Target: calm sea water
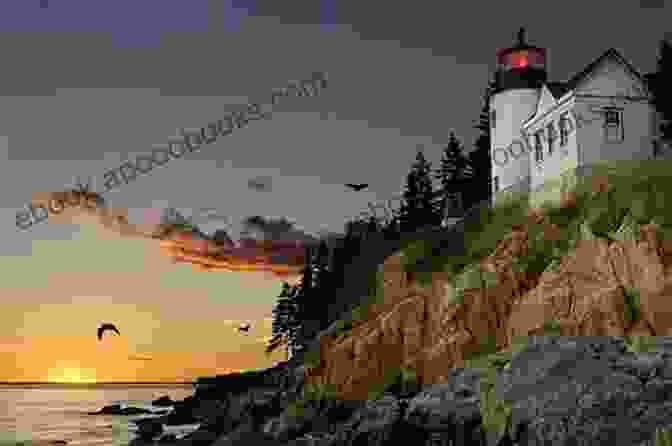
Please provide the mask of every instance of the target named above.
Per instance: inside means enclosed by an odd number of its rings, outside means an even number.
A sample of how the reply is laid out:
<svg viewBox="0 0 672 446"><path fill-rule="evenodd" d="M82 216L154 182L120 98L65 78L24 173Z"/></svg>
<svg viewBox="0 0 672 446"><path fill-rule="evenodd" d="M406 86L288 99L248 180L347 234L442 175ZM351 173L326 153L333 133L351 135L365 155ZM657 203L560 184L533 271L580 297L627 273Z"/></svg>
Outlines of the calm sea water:
<svg viewBox="0 0 672 446"><path fill-rule="evenodd" d="M82 387L51 385L12 385L0 384L0 446L14 446L23 442L27 445L36 440L67 440L69 445L94 446L118 446L127 445L134 437L135 425L131 420L148 416L148 415L133 416L87 415L87 412L97 411L107 405L118 404L155 410L164 410L169 408L152 407L151 401L163 395L168 395L174 400L179 400L195 393L192 385L92 385ZM188 426L164 426L166 432L175 434L178 438L196 429L198 425Z"/></svg>

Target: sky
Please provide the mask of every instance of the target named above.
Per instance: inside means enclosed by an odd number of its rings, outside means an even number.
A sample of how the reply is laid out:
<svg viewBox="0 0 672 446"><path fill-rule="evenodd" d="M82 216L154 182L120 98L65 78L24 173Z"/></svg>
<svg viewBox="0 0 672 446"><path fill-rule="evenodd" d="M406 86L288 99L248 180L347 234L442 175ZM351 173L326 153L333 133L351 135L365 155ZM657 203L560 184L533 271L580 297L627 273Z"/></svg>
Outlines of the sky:
<svg viewBox="0 0 672 446"><path fill-rule="evenodd" d="M266 358L262 350L271 333L271 314L284 279L258 271L200 270L187 262L176 262L157 241L135 230L156 224L150 217L170 206L191 217L207 233L224 228L235 241L243 236L247 216L291 220L296 237L342 232L344 221L366 209L368 202L397 196L418 148L436 165L452 130L469 149L477 135L473 127L481 111L483 92L493 73L496 51L513 44L519 26L526 26L528 42L547 48L550 80L566 80L610 47L616 48L643 73L655 70L659 39L669 38L672 4L657 0L634 2L489 2L478 0L459 4L421 0L413 2L326 0L261 1L203 0L3 0L0 4L0 50L4 56L0 92L0 220L2 238L2 310L0 314L0 381L190 381L196 377L266 366L284 358L283 351ZM273 106L269 119L258 120L103 195L110 213L126 216L131 235L99 215L73 208L22 230L16 226L16 215L26 203L35 203L89 178L94 192L104 190L105 173L173 138L180 128L200 128L249 103L270 104L273 90L310 77L314 71L328 74L327 86L311 97L284 97ZM101 322L114 322L122 336L107 333L100 343L94 333ZM360 192L348 190L343 183L370 183L370 188ZM249 320L253 327L243 335L234 327Z"/></svg>

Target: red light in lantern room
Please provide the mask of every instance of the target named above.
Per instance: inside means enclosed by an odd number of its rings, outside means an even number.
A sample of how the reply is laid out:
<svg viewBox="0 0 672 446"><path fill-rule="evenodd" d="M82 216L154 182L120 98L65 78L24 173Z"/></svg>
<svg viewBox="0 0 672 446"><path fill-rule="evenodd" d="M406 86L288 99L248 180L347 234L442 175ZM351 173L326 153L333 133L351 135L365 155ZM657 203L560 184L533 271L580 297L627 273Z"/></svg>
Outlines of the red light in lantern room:
<svg viewBox="0 0 672 446"><path fill-rule="evenodd" d="M510 64L511 68L525 68L529 65L528 60L528 56L527 52L519 52L511 54L510 60Z"/></svg>

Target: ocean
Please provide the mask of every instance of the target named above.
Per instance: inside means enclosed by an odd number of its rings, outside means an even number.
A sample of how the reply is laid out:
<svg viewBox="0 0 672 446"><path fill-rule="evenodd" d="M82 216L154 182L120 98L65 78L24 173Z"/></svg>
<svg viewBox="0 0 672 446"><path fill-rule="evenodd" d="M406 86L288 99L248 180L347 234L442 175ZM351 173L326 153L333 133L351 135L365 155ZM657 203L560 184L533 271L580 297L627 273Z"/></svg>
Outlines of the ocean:
<svg viewBox="0 0 672 446"><path fill-rule="evenodd" d="M171 407L153 407L151 401L168 394L173 400L180 400L195 393L193 385L137 384L61 385L53 384L0 384L0 446L30 445L32 442L50 440L66 440L68 445L95 446L126 446L134 437L135 425L130 421L152 415L124 416L114 415L88 415L87 412L97 411L107 405L117 404L155 410L165 410ZM165 426L164 433L174 433L178 438L195 430L199 425Z"/></svg>

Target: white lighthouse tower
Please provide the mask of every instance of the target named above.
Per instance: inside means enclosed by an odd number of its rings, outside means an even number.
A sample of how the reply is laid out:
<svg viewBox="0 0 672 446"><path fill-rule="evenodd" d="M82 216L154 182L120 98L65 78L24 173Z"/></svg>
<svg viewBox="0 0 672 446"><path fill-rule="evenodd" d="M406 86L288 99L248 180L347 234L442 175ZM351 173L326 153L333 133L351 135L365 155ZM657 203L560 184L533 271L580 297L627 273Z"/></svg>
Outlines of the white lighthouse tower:
<svg viewBox="0 0 672 446"><path fill-rule="evenodd" d="M511 192L529 190L530 178L530 153L527 142L521 132L522 124L535 113L542 85L547 79L545 49L526 45L523 27L518 31L518 41L516 46L499 51L497 55L497 70L495 80L495 88L490 100L491 148L493 188L493 199L498 192L505 190Z"/></svg>

